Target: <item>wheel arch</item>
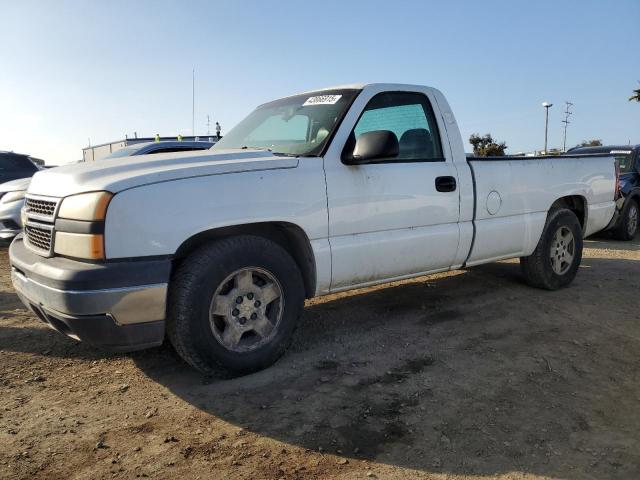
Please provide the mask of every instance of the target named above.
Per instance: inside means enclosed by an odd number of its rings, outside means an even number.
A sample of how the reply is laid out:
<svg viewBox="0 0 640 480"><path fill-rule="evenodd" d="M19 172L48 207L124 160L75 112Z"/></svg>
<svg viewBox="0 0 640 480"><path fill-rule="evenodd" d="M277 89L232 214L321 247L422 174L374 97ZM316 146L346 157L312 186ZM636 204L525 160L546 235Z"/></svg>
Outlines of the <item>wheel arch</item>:
<svg viewBox="0 0 640 480"><path fill-rule="evenodd" d="M573 212L577 216L583 231L586 231L588 216L588 210L586 198L580 195L571 195L558 198L551 206L549 211L559 208L565 208Z"/></svg>
<svg viewBox="0 0 640 480"><path fill-rule="evenodd" d="M640 187L634 187L629 193L626 197L625 200L634 200L638 203L640 203Z"/></svg>
<svg viewBox="0 0 640 480"><path fill-rule="evenodd" d="M308 237L301 227L289 222L261 222L255 223L233 225L215 228L197 233L184 241L178 248L173 256L173 270L191 253L202 245L211 241L241 235L252 235L262 237L272 241L280 245L291 255L298 266L303 277L306 297L310 298L315 295L317 278L315 256Z"/></svg>

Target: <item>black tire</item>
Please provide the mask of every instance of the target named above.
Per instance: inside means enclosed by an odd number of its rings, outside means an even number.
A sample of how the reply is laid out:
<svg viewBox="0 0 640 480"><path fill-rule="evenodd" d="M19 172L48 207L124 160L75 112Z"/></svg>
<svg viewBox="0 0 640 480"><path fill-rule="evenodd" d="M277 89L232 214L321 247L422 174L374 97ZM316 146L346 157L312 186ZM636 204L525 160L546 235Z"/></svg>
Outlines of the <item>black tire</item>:
<svg viewBox="0 0 640 480"><path fill-rule="evenodd" d="M199 248L181 263L172 277L168 297L167 334L170 341L179 355L189 364L199 371L209 374L219 372L220 367L232 372L242 374L256 371L271 365L284 353L290 342L303 306L305 295L302 276L293 258L279 245L262 237L248 236L238 236L211 242ZM272 338L265 344L253 350L241 352L228 350L214 334L215 328L210 311L214 295L233 272L254 267L269 273L275 278L282 294L281 315L273 328ZM241 342L246 332L239 337Z"/></svg>
<svg viewBox="0 0 640 480"><path fill-rule="evenodd" d="M535 250L530 256L520 258L521 268L526 281L529 285L539 288L550 290L557 290L567 286L572 282L576 275L581 262L583 246L582 228L577 217L572 211L565 209L557 209L549 212L543 233ZM552 263L551 250L556 235L561 229L567 229L573 236L573 245L572 260L563 267L567 270L559 274L555 271Z"/></svg>
<svg viewBox="0 0 640 480"><path fill-rule="evenodd" d="M640 207L638 203L635 199L630 199L625 202L617 227L613 231L613 238L624 241L630 241L634 239L637 234L640 222Z"/></svg>

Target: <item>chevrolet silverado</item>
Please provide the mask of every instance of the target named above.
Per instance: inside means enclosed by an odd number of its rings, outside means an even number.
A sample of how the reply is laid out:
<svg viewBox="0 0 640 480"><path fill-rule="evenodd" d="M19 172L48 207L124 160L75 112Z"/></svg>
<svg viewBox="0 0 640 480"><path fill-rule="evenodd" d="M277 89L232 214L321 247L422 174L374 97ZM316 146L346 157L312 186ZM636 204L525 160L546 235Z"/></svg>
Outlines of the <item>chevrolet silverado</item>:
<svg viewBox="0 0 640 480"><path fill-rule="evenodd" d="M105 348L123 351L160 345L167 336L179 354L195 368L208 373L220 366L240 374L264 368L281 356L290 340L306 298L510 258L519 258L525 280L533 286L555 291L572 283L580 265L584 237L607 227L615 211L616 165L610 155L468 158L453 114L443 94L434 88L396 84L367 84L331 88L287 97L260 105L210 150L146 155L65 166L35 174L28 190L23 213L25 230L10 246L13 284L24 304L51 327L69 336Z"/></svg>

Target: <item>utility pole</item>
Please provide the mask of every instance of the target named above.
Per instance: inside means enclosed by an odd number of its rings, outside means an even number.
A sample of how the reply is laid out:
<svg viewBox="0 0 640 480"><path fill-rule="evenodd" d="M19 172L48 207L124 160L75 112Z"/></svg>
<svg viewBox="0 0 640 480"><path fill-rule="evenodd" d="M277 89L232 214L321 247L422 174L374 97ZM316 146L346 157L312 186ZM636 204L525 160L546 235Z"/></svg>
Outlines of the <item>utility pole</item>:
<svg viewBox="0 0 640 480"><path fill-rule="evenodd" d="M570 124L569 117L573 113L570 111L570 107L574 105L574 104L568 101L564 101L566 106L564 113L565 115L565 119L561 121L564 125L563 144L563 152L566 152L566 137L568 124Z"/></svg>
<svg viewBox="0 0 640 480"><path fill-rule="evenodd" d="M192 136L195 136L195 67L192 71Z"/></svg>
<svg viewBox="0 0 640 480"><path fill-rule="evenodd" d="M207 136L211 135L210 134L210 117L211 116L207 115L207 124L206 122L207 128Z"/></svg>
<svg viewBox="0 0 640 480"><path fill-rule="evenodd" d="M544 148L544 152L545 156L547 154L548 140L548 120L549 110L553 105L554 104L545 101L541 104L545 109L546 113L545 118L545 135Z"/></svg>

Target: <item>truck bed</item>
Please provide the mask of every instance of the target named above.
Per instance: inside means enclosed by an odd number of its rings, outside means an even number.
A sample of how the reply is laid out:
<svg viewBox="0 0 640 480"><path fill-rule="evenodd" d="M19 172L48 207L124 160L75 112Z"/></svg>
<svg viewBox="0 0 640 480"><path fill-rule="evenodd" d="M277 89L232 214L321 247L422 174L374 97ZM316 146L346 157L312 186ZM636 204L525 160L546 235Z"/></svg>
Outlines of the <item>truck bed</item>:
<svg viewBox="0 0 640 480"><path fill-rule="evenodd" d="M514 156L492 157L467 157L467 162L471 170L475 191L474 222L474 236L472 248L466 264L470 266L500 259L530 255L539 241L549 209L559 196L559 192L570 201L582 206L584 214L581 220L585 236L604 229L612 217L615 207L613 195L615 187L612 165L615 161L613 157L606 155L577 155L573 156L542 156L530 157Z"/></svg>

